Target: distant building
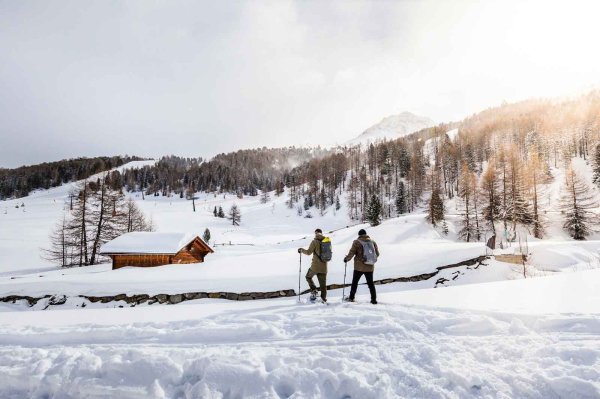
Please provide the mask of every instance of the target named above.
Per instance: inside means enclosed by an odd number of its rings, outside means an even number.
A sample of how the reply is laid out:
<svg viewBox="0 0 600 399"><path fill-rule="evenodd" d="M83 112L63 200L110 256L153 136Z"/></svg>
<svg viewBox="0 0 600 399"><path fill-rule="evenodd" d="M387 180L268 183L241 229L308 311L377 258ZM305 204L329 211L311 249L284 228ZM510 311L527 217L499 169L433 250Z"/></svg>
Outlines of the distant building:
<svg viewBox="0 0 600 399"><path fill-rule="evenodd" d="M181 233L135 232L131 232L120 236L102 246L99 253L108 256L112 259L112 270L126 266L149 267L171 264L180 264L199 263L203 262L206 255L214 252L199 236Z"/></svg>

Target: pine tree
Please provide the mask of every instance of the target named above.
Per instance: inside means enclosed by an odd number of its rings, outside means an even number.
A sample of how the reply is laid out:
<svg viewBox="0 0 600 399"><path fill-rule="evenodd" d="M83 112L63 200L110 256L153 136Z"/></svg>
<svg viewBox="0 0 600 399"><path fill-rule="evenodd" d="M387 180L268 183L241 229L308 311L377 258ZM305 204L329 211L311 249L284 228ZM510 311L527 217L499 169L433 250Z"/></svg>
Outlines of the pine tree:
<svg viewBox="0 0 600 399"><path fill-rule="evenodd" d="M228 216L228 219L232 221L233 226L238 226L241 221L241 214L239 209L237 205L233 204L230 209Z"/></svg>
<svg viewBox="0 0 600 399"><path fill-rule="evenodd" d="M211 237L211 233L209 229L207 228L206 228L203 234L203 240L208 244L210 241Z"/></svg>
<svg viewBox="0 0 600 399"><path fill-rule="evenodd" d="M407 195L405 185L403 181L399 181L398 186L395 203L396 209L397 214L400 215L407 213Z"/></svg>
<svg viewBox="0 0 600 399"><path fill-rule="evenodd" d="M381 214L382 208L381 203L377 195L373 194L372 195L368 205L366 213L366 218L372 226L378 226L381 222Z"/></svg>
<svg viewBox="0 0 600 399"><path fill-rule="evenodd" d="M432 171L431 180L431 195L428 206L428 210L426 219L435 227L444 220L444 204L442 199L438 181L439 174L435 169Z"/></svg>
<svg viewBox="0 0 600 399"><path fill-rule="evenodd" d="M218 216L220 218L225 218L225 215L223 210L221 206L219 206L218 211L217 217Z"/></svg>
<svg viewBox="0 0 600 399"><path fill-rule="evenodd" d="M576 240L583 240L593 231L591 227L598 223L598 217L590 210L598 206L585 181L570 167L565 176L566 180L563 195L561 199L561 207L562 211L565 215L565 221L562 227Z"/></svg>
<svg viewBox="0 0 600 399"><path fill-rule="evenodd" d="M217 208L215 205L213 212L214 217L218 217L218 213Z"/></svg>
<svg viewBox="0 0 600 399"><path fill-rule="evenodd" d="M340 209L341 207L341 205L339 196L340 195L336 196L335 205L335 209L336 211Z"/></svg>

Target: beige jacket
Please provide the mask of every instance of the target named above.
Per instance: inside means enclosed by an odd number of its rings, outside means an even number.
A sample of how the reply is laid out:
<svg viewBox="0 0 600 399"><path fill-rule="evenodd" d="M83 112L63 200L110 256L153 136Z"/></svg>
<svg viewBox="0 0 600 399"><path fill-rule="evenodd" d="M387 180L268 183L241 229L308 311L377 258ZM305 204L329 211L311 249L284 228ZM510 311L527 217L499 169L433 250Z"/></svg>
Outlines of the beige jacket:
<svg viewBox="0 0 600 399"><path fill-rule="evenodd" d="M345 262L348 262L354 258L354 270L362 272L374 272L374 265L367 265L364 263L363 246L359 241L372 241L368 235L362 235L364 236L359 236L357 240L354 240L350 250L344 259ZM373 240L375 251L378 257L380 255L377 244Z"/></svg>

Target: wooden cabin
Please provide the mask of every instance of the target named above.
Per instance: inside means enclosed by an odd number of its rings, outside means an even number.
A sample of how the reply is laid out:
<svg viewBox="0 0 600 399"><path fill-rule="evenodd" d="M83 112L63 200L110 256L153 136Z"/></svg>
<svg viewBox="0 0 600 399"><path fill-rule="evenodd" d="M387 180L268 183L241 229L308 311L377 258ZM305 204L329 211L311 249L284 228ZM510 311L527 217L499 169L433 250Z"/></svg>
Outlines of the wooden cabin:
<svg viewBox="0 0 600 399"><path fill-rule="evenodd" d="M102 246L100 253L112 258L112 270L126 266L145 267L150 267L171 264L179 264L202 263L206 255L214 252L199 236L179 233L135 232L131 232L120 236Z"/></svg>

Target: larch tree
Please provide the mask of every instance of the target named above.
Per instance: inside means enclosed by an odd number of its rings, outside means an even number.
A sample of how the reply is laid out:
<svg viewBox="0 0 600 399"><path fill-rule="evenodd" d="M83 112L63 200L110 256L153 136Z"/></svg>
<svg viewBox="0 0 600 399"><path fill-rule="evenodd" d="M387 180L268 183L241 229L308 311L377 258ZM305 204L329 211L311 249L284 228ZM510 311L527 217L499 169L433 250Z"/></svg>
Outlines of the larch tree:
<svg viewBox="0 0 600 399"><path fill-rule="evenodd" d="M515 146L512 146L509 150L507 155L508 173L508 205L507 209L509 218L511 221L511 225L514 239L516 235L517 223L528 226L532 224L533 220L532 213L527 195L527 181L524 176L523 163Z"/></svg>
<svg viewBox="0 0 600 399"><path fill-rule="evenodd" d="M593 181L599 188L600 186L600 143L596 145L596 146L592 164L593 170Z"/></svg>
<svg viewBox="0 0 600 399"><path fill-rule="evenodd" d="M534 237L541 239L544 234L544 225L540 201L541 189L541 184L543 181L545 165L540 159L537 153L533 152L530 157L528 164L528 173L530 181L532 208L532 228Z"/></svg>
<svg viewBox="0 0 600 399"><path fill-rule="evenodd" d="M96 183L89 183L85 182L78 186L79 192L73 205L73 210L63 215L63 219L50 234L50 248L44 250L46 258L64 267L93 265L100 261L99 249L105 243L126 232L137 231L149 231L153 229L152 222L148 220L136 205L132 199L125 201L122 192L111 189L102 178Z"/></svg>
<svg viewBox="0 0 600 399"><path fill-rule="evenodd" d="M484 220L488 223L490 231L495 235L496 233L495 224L500 218L500 211L502 203L501 200L501 194L497 172L496 164L494 160L490 160L482 176L481 183L481 188L483 199L482 215Z"/></svg>
<svg viewBox="0 0 600 399"><path fill-rule="evenodd" d="M77 246L72 236L70 236L67 228L68 221L65 213L62 218L52 231L50 235L50 247L42 250L43 258L56 264L62 267L70 267L77 263L79 257L75 256L76 252Z"/></svg>
<svg viewBox="0 0 600 399"><path fill-rule="evenodd" d="M129 198L126 202L124 206L124 213L126 220L127 225L126 230L127 232L146 231L153 231L154 229L151 220L147 219L143 212L140 209L132 198Z"/></svg>
<svg viewBox="0 0 600 399"><path fill-rule="evenodd" d="M476 228L474 205L473 205L476 188L476 175L471 171L466 163L463 163L459 180L459 189L458 194L461 200L462 207L461 218L461 228L459 231L458 236L462 239L468 242L475 240L479 234Z"/></svg>
<svg viewBox="0 0 600 399"><path fill-rule="evenodd" d="M270 194L267 187L266 186L262 188L260 202L263 204L265 204L269 202L270 200Z"/></svg>
<svg viewBox="0 0 600 399"><path fill-rule="evenodd" d="M79 266L84 266L89 264L88 230L90 209L90 190L86 180L77 186L78 193L75 197L75 201L69 218L65 227L73 247L73 256L78 259L75 263Z"/></svg>
<svg viewBox="0 0 600 399"><path fill-rule="evenodd" d="M98 182L91 198L92 207L90 214L90 220L91 246L90 265L96 264L98 260L98 252L101 245L117 237L127 231L127 225L126 214L122 211L124 207L124 195L117 191L112 190L106 183L104 178Z"/></svg>
<svg viewBox="0 0 600 399"><path fill-rule="evenodd" d="M232 225L237 226L238 226L241 221L241 213L237 205L233 204L229 210L228 219L232 221Z"/></svg>

